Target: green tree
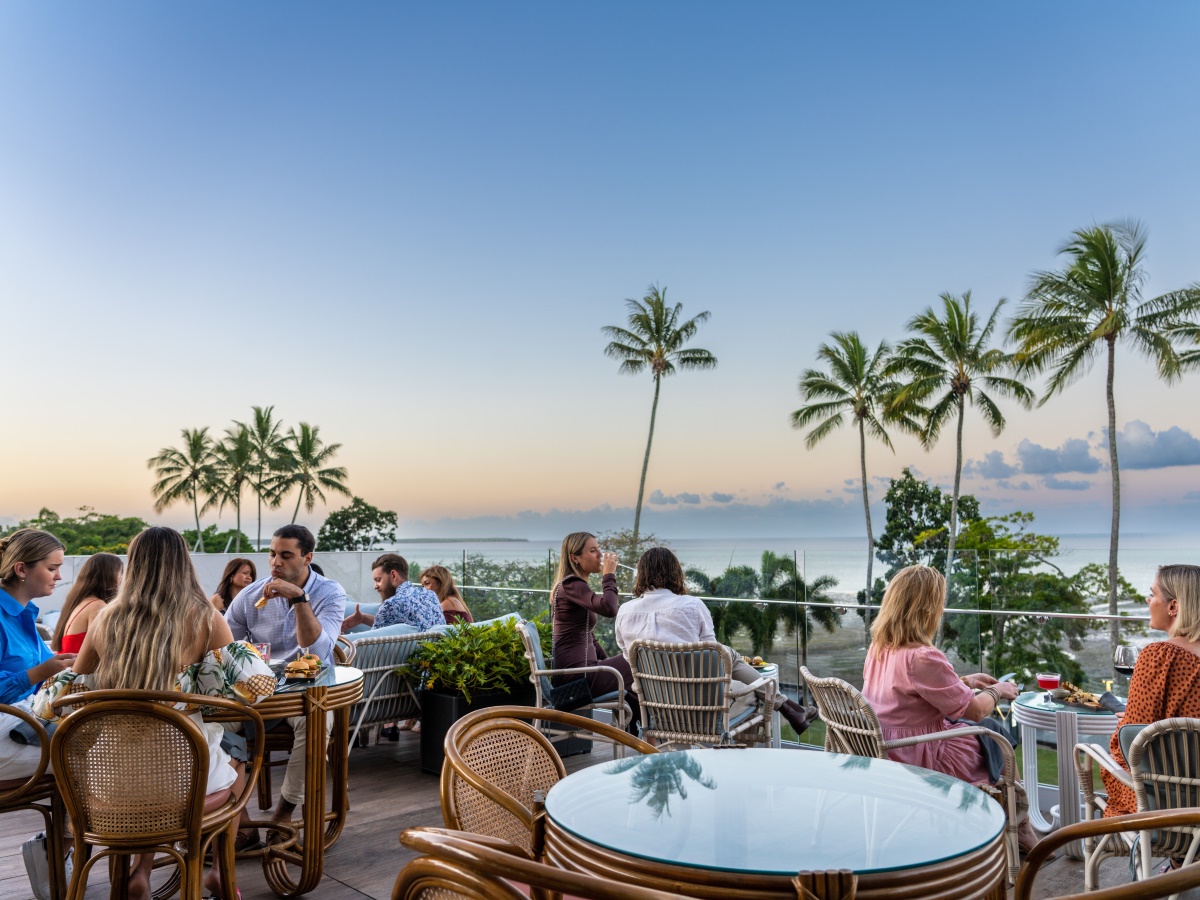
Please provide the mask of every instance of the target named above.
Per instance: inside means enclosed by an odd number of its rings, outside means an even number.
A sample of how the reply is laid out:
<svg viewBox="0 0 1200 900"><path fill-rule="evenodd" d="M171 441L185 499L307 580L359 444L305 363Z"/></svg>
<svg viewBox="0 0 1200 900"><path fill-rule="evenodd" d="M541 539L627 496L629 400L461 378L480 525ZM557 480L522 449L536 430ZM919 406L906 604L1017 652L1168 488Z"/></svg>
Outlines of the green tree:
<svg viewBox="0 0 1200 900"><path fill-rule="evenodd" d="M249 537L234 529L221 530L218 525L210 525L204 529L200 537L204 546L211 552L219 553L226 552L241 552L236 548L244 546L248 548L252 545ZM193 529L187 529L182 532L183 539L191 546L195 546L198 542L197 532Z"/></svg>
<svg viewBox="0 0 1200 900"><path fill-rule="evenodd" d="M857 332L832 332L833 345L822 344L816 355L828 365L828 372L808 368L801 377L799 386L805 405L791 414L792 426L799 429L814 426L805 439L806 448L811 449L851 418L859 437L861 484L868 545L866 577L866 589L869 596L873 580L875 545L869 502L866 456L866 440L868 432L894 452L894 448L884 425L894 419L912 428L915 424L890 404L898 388L897 382L885 375L890 349L886 342L881 341L873 354L869 352Z"/></svg>
<svg viewBox="0 0 1200 900"><path fill-rule="evenodd" d="M514 612L529 620L546 615L550 609L546 592L554 573L548 571L547 563L516 560L497 560L489 559L480 554L467 554L458 565L448 564L448 568L459 573L460 587L464 600L477 622ZM480 590L469 586L509 588L504 591Z"/></svg>
<svg viewBox="0 0 1200 900"><path fill-rule="evenodd" d="M605 349L606 355L621 362L619 372L637 375L649 369L654 379L654 393L647 444L640 479L633 531L634 543L637 542L646 479L662 379L680 370L711 369L717 365L717 358L707 350L685 346L695 335L700 325L711 316L707 310L681 323L682 303L669 308L666 303L666 289L652 284L641 301L630 299L626 301L629 312L627 327L605 326L601 331L612 340Z"/></svg>
<svg viewBox="0 0 1200 900"><path fill-rule="evenodd" d="M941 316L931 306L908 322L907 328L914 334L900 343L888 371L890 375L907 377L910 381L896 395L896 403L903 408L918 405L924 408L924 423L919 436L927 450L936 443L944 426L953 418L956 426L956 462L946 556L946 572L952 572L958 525L958 508L963 460L963 428L966 404L977 407L996 437L1005 427L1005 418L988 392L1012 399L1029 409L1036 396L1020 379L1000 374L1012 368L1012 358L999 349L989 346L1004 299L999 300L983 325L971 308L971 295L968 290L960 297L943 292Z"/></svg>
<svg viewBox="0 0 1200 900"><path fill-rule="evenodd" d="M92 507L84 506L79 508L80 516L63 518L49 508L42 508L36 516L6 530L0 530L0 537L22 528L35 528L53 533L63 544L67 555L89 555L100 552L125 554L131 539L150 525L139 517L121 517L114 515L97 513Z"/></svg>
<svg viewBox="0 0 1200 900"><path fill-rule="evenodd" d="M1106 362L1107 433L1111 466L1112 505L1108 570L1110 615L1116 615L1120 588L1117 562L1120 514L1120 481L1114 391L1116 348L1120 342L1154 363L1161 378L1168 383L1178 380L1184 372L1200 364L1200 352L1195 349L1200 330L1195 319L1200 308L1200 283L1144 301L1141 289L1147 278L1143 263L1147 233L1139 222L1131 221L1078 230L1059 252L1068 258L1064 269L1034 273L1029 291L1009 329L1009 338L1017 343L1016 358L1027 372L1049 372L1050 376L1041 404L1080 378L1103 352ZM1114 648L1120 642L1119 622L1111 621L1110 642Z"/></svg>
<svg viewBox="0 0 1200 900"><path fill-rule="evenodd" d="M242 496L254 473L255 453L251 435L245 425L238 424L226 430L226 436L214 449L217 460L215 477L211 496L203 511L207 510L215 503L220 513L227 503L232 504L236 515L235 541L237 545L233 552L237 553L242 551L241 541L245 538L247 549L251 546L249 539L244 536L241 529L241 508Z"/></svg>
<svg viewBox="0 0 1200 900"><path fill-rule="evenodd" d="M361 498L354 496L349 505L330 514L318 532L317 541L318 547L324 551L375 550L380 544L396 542L397 516L395 512L381 510L367 503Z"/></svg>
<svg viewBox="0 0 1200 900"><path fill-rule="evenodd" d="M892 479L884 499L886 512L885 529L877 544L879 559L888 566L885 577L889 580L902 568L915 564L931 565L945 572L952 502L936 485L915 478L910 468L904 467L900 478ZM965 494L959 497L958 514L961 523L965 526L980 518L978 501L973 495ZM882 584L878 582L873 588L873 600L882 596Z"/></svg>
<svg viewBox="0 0 1200 900"><path fill-rule="evenodd" d="M147 467L153 469L158 480L152 487L152 493L155 498L155 511L160 512L179 501L192 501L197 534L200 534L200 495L210 491L217 479L217 458L213 441L206 427L198 429L184 429L180 432L183 439L182 449L166 447L147 461ZM195 547L203 551L204 544L200 539Z"/></svg>
<svg viewBox="0 0 1200 900"><path fill-rule="evenodd" d="M249 432L253 453L250 480L251 487L257 499L257 533L256 548L262 548L262 508L265 501L269 509L279 508L281 498L278 488L279 477L286 464L287 452L286 438L282 435L282 423L274 419L272 406L252 406L253 417L249 423L234 422L236 428L244 428Z"/></svg>
<svg viewBox="0 0 1200 900"><path fill-rule="evenodd" d="M283 458L285 467L275 487L281 499L294 487L299 491L291 522L295 523L302 501L307 512L311 514L317 501L327 502L322 488L349 497L351 493L344 483L348 476L346 468L329 465L342 444L325 445L319 435L319 427L300 422L299 431L290 428L286 441L287 452Z"/></svg>

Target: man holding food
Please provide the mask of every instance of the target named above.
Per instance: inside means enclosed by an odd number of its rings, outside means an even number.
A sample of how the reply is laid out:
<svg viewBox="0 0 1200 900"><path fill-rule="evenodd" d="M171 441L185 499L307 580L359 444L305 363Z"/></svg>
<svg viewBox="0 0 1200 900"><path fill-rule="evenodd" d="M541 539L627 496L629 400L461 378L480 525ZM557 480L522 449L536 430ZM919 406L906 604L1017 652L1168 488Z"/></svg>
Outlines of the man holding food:
<svg viewBox="0 0 1200 900"><path fill-rule="evenodd" d="M271 658L289 660L287 677L310 677L333 663L333 648L340 631L346 603L346 593L338 583L315 572L310 565L316 542L309 528L295 524L282 527L273 534L269 551L270 575L247 586L231 602L225 616L235 639L271 644ZM296 736L281 789L281 799L272 819L278 822L290 822L295 809L304 802L305 770L306 718L300 716L287 719ZM242 850L258 842L255 835L238 839ZM332 713L326 716L327 733L332 727Z"/></svg>

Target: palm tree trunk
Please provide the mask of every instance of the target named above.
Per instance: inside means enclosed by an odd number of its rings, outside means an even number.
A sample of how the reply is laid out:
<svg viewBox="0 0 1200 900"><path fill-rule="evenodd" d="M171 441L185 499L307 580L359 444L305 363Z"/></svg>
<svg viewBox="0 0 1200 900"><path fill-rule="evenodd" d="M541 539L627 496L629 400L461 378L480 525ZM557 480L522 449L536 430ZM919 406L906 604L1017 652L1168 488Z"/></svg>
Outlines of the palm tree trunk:
<svg viewBox="0 0 1200 900"><path fill-rule="evenodd" d="M1116 616L1118 612L1118 556L1120 505L1120 485L1118 455L1116 435L1116 420L1114 395L1115 339L1110 337L1108 341L1108 364L1106 386L1109 446L1112 478L1112 512L1108 568L1109 590L1109 615ZM1120 625L1115 619L1110 621L1110 644L1114 651L1120 642Z"/></svg>
<svg viewBox="0 0 1200 900"><path fill-rule="evenodd" d="M860 417L859 421L860 439L860 457L863 499L867 533L868 551L866 578L866 591L864 605L868 607L864 612L865 636L868 646L870 642L871 611L869 607L872 599L874 542L869 504L865 448L865 425Z"/></svg>
<svg viewBox="0 0 1200 900"><path fill-rule="evenodd" d="M198 486L193 483L193 500L197 539L196 547L202 552L204 552L203 540L198 511Z"/></svg>
<svg viewBox="0 0 1200 900"><path fill-rule="evenodd" d="M295 524L304 494L304 485L302 482L299 487L297 503L290 523Z"/></svg>
<svg viewBox="0 0 1200 900"><path fill-rule="evenodd" d="M240 542L242 536L240 524L240 506L241 492L239 487L238 497L237 495L235 505L237 534L235 538L236 544L236 548L235 553L241 553Z"/></svg>
<svg viewBox="0 0 1200 900"><path fill-rule="evenodd" d="M947 579L951 578L956 539L957 525L957 511L960 489L962 465L962 438L965 413L963 395L958 396L958 411L956 457L956 465L952 501L945 574Z"/></svg>
<svg viewBox="0 0 1200 900"><path fill-rule="evenodd" d="M262 484L261 481L256 485L257 507L257 526L256 549L261 551L261 546L262 516L261 512L262 502Z"/></svg>
<svg viewBox="0 0 1200 900"><path fill-rule="evenodd" d="M644 490L650 455L661 382L660 376L655 375L655 391L650 422L649 431L640 482L636 508L633 535L633 547L635 554L638 549L638 539L640 523L640 515L643 502Z"/></svg>

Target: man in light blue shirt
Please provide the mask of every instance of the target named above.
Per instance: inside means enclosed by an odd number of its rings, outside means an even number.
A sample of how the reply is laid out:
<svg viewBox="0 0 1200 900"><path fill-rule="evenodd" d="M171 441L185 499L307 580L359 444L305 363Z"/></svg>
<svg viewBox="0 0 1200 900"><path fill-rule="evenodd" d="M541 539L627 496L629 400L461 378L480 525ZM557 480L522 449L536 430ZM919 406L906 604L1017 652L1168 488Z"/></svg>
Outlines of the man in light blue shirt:
<svg viewBox="0 0 1200 900"><path fill-rule="evenodd" d="M247 586L231 602L225 616L235 639L271 643L271 659L291 660L305 647L327 665L333 664L333 647L339 633L346 605L346 594L339 584L312 571L310 565L316 542L310 530L301 525L287 525L274 532L269 549L270 575ZM287 719L296 735L281 789L281 800L273 817L274 821L289 822L296 807L304 802L305 776L306 718L302 716ZM327 732L332 726L332 714L327 714Z"/></svg>

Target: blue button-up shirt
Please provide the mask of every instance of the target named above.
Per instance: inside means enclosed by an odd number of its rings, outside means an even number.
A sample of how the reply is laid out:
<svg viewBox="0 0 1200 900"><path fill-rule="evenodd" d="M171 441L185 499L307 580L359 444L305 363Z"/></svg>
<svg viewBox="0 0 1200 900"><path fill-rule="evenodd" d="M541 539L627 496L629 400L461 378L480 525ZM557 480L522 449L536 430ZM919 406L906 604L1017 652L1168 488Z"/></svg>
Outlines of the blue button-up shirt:
<svg viewBox="0 0 1200 900"><path fill-rule="evenodd" d="M291 659L299 653L295 613L284 598L276 597L269 600L264 608L258 609L255 604L261 598L266 584L274 579L268 576L253 583L241 591L230 604L225 616L235 639L271 643L271 659ZM303 588L309 596L311 608L321 627L321 634L308 648L309 652L319 657L327 664L332 664L333 649L345 615L346 595L340 583L322 576L310 569L310 576Z"/></svg>
<svg viewBox="0 0 1200 900"><path fill-rule="evenodd" d="M0 703L12 704L32 694L36 686L30 682L26 671L54 656L37 632L35 622L40 610L32 601L23 606L7 592L0 588Z"/></svg>
<svg viewBox="0 0 1200 900"><path fill-rule="evenodd" d="M437 625L446 625L445 617L436 594L410 581L405 581L397 589L394 595L383 603L375 615L373 628L380 628L391 625L404 624L415 626L424 632Z"/></svg>

